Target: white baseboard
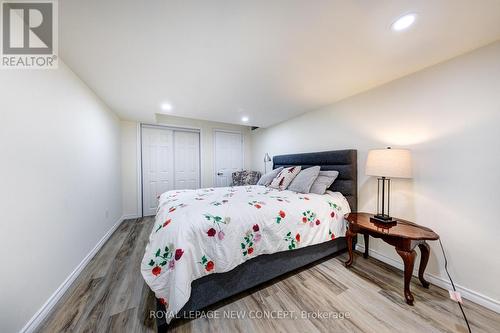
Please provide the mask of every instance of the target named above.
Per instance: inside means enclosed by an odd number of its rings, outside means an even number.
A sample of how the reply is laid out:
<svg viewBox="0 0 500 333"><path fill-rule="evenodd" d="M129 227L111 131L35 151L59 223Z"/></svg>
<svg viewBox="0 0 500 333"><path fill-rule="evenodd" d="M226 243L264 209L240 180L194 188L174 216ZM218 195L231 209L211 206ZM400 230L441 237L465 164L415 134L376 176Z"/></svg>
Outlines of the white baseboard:
<svg viewBox="0 0 500 333"><path fill-rule="evenodd" d="M459 285L455 283L456 290L461 293L462 297L498 313L500 313L500 301L499 301L467 288ZM374 250L369 249L369 256L388 264L401 270L404 270L404 266L402 261L396 260ZM427 273L424 273L426 280L430 282L430 283L447 290L452 290L452 286L448 279L443 278L439 276ZM355 249L363 253L365 249L363 245L358 243ZM413 273L414 276L418 276L418 272L416 268Z"/></svg>
<svg viewBox="0 0 500 333"><path fill-rule="evenodd" d="M53 308L92 259L123 221L130 217L122 216L107 232L99 241L96 245L79 264L73 271L35 314L21 330L22 333L30 333L35 331L49 314Z"/></svg>
<svg viewBox="0 0 500 333"><path fill-rule="evenodd" d="M127 214L129 215L124 215L122 216L122 220L135 219L142 217L136 214Z"/></svg>

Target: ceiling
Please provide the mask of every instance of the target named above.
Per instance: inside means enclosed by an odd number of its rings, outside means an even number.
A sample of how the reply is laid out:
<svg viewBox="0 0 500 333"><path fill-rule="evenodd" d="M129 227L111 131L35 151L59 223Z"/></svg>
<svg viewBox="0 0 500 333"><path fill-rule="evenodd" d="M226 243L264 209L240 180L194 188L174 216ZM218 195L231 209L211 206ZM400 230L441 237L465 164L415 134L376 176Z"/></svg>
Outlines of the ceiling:
<svg viewBox="0 0 500 333"><path fill-rule="evenodd" d="M253 0L170 1L150 0L144 2L127 0L59 0L60 57L114 111L124 119L153 121L156 113L163 112L159 106L166 101L174 105L171 115L240 124L243 116L249 116L249 125L266 127L374 87L500 39L500 0L344 0L316 1L298 0ZM410 11L418 14L416 23L405 32L394 32L389 28L395 19Z"/></svg>

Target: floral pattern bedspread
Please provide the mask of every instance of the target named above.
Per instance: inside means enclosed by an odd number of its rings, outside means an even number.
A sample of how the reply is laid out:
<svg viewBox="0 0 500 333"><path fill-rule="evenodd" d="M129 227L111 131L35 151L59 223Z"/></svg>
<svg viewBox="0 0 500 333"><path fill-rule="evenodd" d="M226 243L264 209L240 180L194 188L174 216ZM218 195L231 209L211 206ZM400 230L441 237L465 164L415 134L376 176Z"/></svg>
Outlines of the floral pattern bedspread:
<svg viewBox="0 0 500 333"><path fill-rule="evenodd" d="M155 221L141 266L142 274L146 282L168 310L167 322L179 311L190 298L191 282L205 275L229 271L245 261L260 255L292 250L345 236L346 226L344 215L351 211L344 196L337 192L328 192L324 195L295 193L290 191L280 191L260 186L242 186L166 192L159 197L159 205Z"/></svg>

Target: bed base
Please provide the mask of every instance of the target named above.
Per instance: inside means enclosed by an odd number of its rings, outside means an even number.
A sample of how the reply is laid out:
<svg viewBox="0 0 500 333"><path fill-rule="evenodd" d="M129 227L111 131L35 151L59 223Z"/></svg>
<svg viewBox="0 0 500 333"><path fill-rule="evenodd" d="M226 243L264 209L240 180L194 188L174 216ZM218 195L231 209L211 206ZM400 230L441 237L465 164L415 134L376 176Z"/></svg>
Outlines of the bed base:
<svg viewBox="0 0 500 333"><path fill-rule="evenodd" d="M266 282L330 256L333 257L345 252L347 248L345 236L337 239L291 251L285 251L272 254L261 255L242 264L228 272L208 275L193 281L191 295L190 299L180 311L178 316L183 317L183 315L191 312L203 310L209 306L254 287L258 286ZM174 319L169 325L163 316L157 316L156 320L157 324L158 332L167 332L171 324L178 319ZM165 307L157 299L157 311L166 311Z"/></svg>

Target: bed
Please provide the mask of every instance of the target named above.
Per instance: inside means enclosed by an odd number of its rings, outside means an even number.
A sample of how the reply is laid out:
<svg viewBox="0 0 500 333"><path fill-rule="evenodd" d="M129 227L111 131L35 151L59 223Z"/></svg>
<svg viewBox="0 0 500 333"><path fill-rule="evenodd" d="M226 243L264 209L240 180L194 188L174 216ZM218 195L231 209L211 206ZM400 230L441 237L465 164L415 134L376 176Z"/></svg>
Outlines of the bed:
<svg viewBox="0 0 500 333"><path fill-rule="evenodd" d="M167 315L157 318L158 332L166 331L171 320L202 309L234 295L323 258L341 253L346 250L344 214L357 211L357 150L332 151L274 156L272 168L295 166L308 167L318 165L323 170L337 170L340 174L325 195L295 193L290 191L279 191L260 186L250 186L177 191L172 191L162 194L155 222L141 267L142 275L157 297L157 309Z"/></svg>

